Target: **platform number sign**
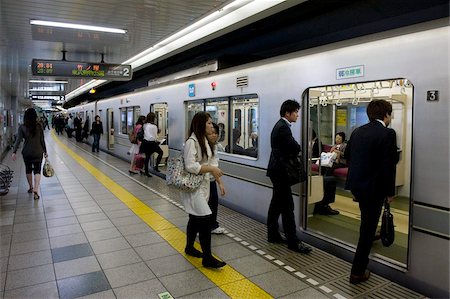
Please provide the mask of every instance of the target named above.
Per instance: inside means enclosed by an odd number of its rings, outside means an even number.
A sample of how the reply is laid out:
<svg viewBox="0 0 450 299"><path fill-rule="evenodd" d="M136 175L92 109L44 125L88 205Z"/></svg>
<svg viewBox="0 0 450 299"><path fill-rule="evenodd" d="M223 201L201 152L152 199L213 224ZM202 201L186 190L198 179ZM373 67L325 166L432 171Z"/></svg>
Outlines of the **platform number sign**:
<svg viewBox="0 0 450 299"><path fill-rule="evenodd" d="M439 99L439 94L438 90L429 90L431 91L427 91L427 101L438 101Z"/></svg>

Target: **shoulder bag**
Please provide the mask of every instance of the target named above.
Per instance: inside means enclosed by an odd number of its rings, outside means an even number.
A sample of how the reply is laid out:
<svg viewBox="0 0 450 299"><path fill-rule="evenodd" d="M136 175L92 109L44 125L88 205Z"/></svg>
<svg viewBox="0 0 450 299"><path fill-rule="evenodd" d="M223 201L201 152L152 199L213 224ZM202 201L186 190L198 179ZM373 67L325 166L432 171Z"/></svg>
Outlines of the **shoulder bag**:
<svg viewBox="0 0 450 299"><path fill-rule="evenodd" d="M167 168L166 181L167 185L172 185L178 188L183 191L188 192L192 192L196 190L201 184L204 178L204 174L194 174L189 172L185 170L183 152L177 156L173 158L168 158Z"/></svg>
<svg viewBox="0 0 450 299"><path fill-rule="evenodd" d="M286 173L288 182L291 186L297 184L306 180L306 173L303 164L301 156L293 156L288 158L284 158L280 157L280 162L282 165Z"/></svg>
<svg viewBox="0 0 450 299"><path fill-rule="evenodd" d="M394 227L393 216L390 211L390 207L389 202L385 201L383 214L382 217L382 222L380 234L380 238L382 242L383 246L388 247L393 244L395 237L395 232Z"/></svg>
<svg viewBox="0 0 450 299"><path fill-rule="evenodd" d="M46 177L52 177L54 174L54 170L47 158L46 158L44 163L43 170L43 175Z"/></svg>

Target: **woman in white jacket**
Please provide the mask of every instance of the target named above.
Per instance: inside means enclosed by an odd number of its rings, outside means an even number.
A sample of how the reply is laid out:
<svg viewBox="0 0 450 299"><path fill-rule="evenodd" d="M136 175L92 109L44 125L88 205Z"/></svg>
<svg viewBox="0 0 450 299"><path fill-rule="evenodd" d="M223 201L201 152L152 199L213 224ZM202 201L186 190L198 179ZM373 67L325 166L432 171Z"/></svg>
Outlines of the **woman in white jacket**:
<svg viewBox="0 0 450 299"><path fill-rule="evenodd" d="M183 192L181 193L186 212L189 214L189 219L186 232L187 236L187 242L185 250L186 254L196 257L203 257L202 263L204 267L219 268L225 266L225 262L218 260L212 256L211 249L211 233L210 226L212 213L208 203L210 192L210 175L213 175L217 180L222 175L222 171L217 167L211 165L213 153L206 137L213 129L212 121L210 115L205 112L197 112L193 118L190 126L189 137L186 141L183 154L186 171L196 174L205 174L203 181L200 186L194 192ZM194 248L195 239L198 232L200 243L203 253Z"/></svg>

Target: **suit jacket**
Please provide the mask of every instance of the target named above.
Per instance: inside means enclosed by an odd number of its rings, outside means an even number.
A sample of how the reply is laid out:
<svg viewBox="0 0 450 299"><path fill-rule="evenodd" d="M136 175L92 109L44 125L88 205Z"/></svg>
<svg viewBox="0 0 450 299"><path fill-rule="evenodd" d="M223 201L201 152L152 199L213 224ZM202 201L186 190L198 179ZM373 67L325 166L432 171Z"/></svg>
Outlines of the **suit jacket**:
<svg viewBox="0 0 450 299"><path fill-rule="evenodd" d="M396 139L396 134L394 130L383 126L380 122L375 120L356 129L352 134L346 148L346 157L349 164L349 169L346 184L346 189L350 189L353 194L364 200L364 197L377 198L382 198L395 195L395 179L396 165L399 159L397 152Z"/></svg>
<svg viewBox="0 0 450 299"><path fill-rule="evenodd" d="M282 158L286 160L299 155L301 148L297 141L293 138L291 130L288 124L284 119L280 119L275 125L271 133L271 146L272 150L267 170L267 174L272 180L287 181L287 176L286 171L283 166L281 162Z"/></svg>

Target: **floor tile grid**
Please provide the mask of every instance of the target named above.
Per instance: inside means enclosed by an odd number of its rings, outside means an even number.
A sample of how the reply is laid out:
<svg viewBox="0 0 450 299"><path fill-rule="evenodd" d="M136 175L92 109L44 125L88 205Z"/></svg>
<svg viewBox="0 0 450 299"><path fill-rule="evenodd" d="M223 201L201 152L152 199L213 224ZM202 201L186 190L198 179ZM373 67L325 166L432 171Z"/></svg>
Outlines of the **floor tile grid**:
<svg viewBox="0 0 450 299"><path fill-rule="evenodd" d="M223 277L220 277L220 280L223 280L224 279ZM201 270L205 270L203 268L200 268ZM184 248L184 244L183 244L183 248ZM239 281L235 283L239 283ZM184 243L184 240L183 240L183 243ZM184 238L183 238L184 239ZM223 275L222 275L223 276Z"/></svg>
<svg viewBox="0 0 450 299"><path fill-rule="evenodd" d="M25 193L28 188L28 184L24 172L23 163L19 153L18 158L16 162L6 159L14 171L14 177L12 185L17 186L14 191L10 190L10 196L15 197L15 201L14 220L21 218L21 220L13 223L11 233L12 237L11 250L8 255L8 262L5 271L5 291L2 295L9 298L12 294L15 297L20 295L20 289L23 288L30 290L34 293L41 293L40 284L43 283L47 285L54 280L54 273L51 264L51 257L48 252L49 246L44 250L25 248L34 241L26 242L27 240L16 239L16 236L23 234L32 235L35 229L32 217L34 212L32 207L37 207L39 211L43 204L39 201L34 201L29 193ZM44 292L49 298L57 294L55 287L48 292ZM36 231L46 230L46 226L40 221ZM40 238L40 240L47 240L42 243L48 243L48 239L47 234L38 236L46 238ZM13 252L14 246L18 246L23 252ZM41 214L44 215L40 220L45 219L45 214L43 208Z"/></svg>
<svg viewBox="0 0 450 299"><path fill-rule="evenodd" d="M165 196L164 196L168 201L178 206L179 208L180 206L179 207L180 204L175 201L171 200L169 197Z"/></svg>
<svg viewBox="0 0 450 299"><path fill-rule="evenodd" d="M273 259L270 255L268 260L272 260L279 266L287 272L297 276L297 277L305 279L309 283L314 287L314 286L324 294L328 295L328 296L332 297L331 290L327 287L323 285L318 284L318 282L311 278L306 277L306 275L302 273L297 271L293 268L284 264L283 262L277 259ZM262 250L257 250L257 248L244 240L231 234L233 239L238 242L242 244L243 246L247 246L253 250L256 250L257 253L262 252ZM177 196L171 196L171 198L178 199L174 201L167 196L162 196L175 205L182 208L181 204L179 203L179 197ZM334 297L342 295L336 293ZM347 279L346 274L344 274L346 280ZM243 217L240 213L238 216ZM122 166L124 164L119 162L118 164L122 164ZM151 190L154 188L148 188ZM233 210L232 213L236 213ZM219 214L219 219L221 217ZM157 193L161 192L154 192ZM219 213L220 215L220 210Z"/></svg>

